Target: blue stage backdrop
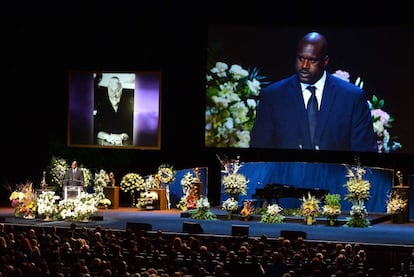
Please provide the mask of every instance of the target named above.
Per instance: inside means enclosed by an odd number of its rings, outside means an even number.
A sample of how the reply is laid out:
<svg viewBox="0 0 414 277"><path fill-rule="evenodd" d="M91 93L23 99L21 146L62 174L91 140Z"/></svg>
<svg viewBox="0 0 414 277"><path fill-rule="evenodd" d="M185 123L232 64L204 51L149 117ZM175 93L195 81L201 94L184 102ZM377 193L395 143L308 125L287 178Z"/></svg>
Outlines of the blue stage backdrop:
<svg viewBox="0 0 414 277"><path fill-rule="evenodd" d="M251 199L257 188L262 188L267 184L283 184L301 188L326 189L331 193L337 193L341 195L341 208L345 211L350 210L351 206L351 202L343 200L348 191L344 186L347 180L347 168L352 165L340 164L298 162L248 162L243 164L238 173L245 175L249 181L248 185L247 194L239 196L239 203L246 199ZM391 191L393 184L394 170L381 168L365 167L366 173L362 178L369 181L371 185L370 193L371 197L365 204L368 212L382 213L386 212L386 204L387 196ZM299 207L301 203L300 198L283 198L279 203L282 208L292 208ZM226 200L230 196L225 193L222 185L222 201Z"/></svg>

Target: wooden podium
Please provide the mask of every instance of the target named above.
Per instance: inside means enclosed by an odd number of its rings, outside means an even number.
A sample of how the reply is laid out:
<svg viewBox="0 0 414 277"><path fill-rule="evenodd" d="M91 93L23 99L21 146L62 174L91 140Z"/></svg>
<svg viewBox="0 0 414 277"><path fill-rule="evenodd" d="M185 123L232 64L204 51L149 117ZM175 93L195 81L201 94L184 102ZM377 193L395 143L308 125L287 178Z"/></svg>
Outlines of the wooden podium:
<svg viewBox="0 0 414 277"><path fill-rule="evenodd" d="M158 209L163 210L168 209L168 206L166 194L166 189L159 188L161 189L150 189L150 191L153 191L157 193L158 195L159 206L160 208Z"/></svg>
<svg viewBox="0 0 414 277"><path fill-rule="evenodd" d="M119 208L119 187L117 186L106 186L108 187L104 187L104 191L105 197L109 199L111 202L111 206L109 206L113 209L115 209Z"/></svg>

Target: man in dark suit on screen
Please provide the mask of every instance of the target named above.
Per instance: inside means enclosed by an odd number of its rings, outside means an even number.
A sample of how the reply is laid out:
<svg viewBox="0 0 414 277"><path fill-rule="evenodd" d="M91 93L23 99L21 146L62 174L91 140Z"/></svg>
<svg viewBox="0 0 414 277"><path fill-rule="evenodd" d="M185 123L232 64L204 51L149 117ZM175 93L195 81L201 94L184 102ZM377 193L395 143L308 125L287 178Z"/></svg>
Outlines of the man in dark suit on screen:
<svg viewBox="0 0 414 277"><path fill-rule="evenodd" d="M257 116L251 134L250 148L302 149L346 151L378 152L376 136L374 132L372 119L365 91L356 85L329 74L326 69L329 61L327 42L326 38L319 33L312 32L307 34L299 41L296 56L296 74L272 84L265 88L261 94L257 108Z"/></svg>

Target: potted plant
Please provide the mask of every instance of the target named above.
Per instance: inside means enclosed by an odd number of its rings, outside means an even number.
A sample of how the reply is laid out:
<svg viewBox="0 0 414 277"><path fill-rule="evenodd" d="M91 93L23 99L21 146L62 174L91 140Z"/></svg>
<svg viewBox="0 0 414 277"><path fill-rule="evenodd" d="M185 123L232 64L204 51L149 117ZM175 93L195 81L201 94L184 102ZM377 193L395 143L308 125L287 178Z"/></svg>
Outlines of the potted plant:
<svg viewBox="0 0 414 277"><path fill-rule="evenodd" d="M322 214L329 219L329 225L331 226L335 225L335 222L337 218L341 213L341 206L340 202L341 198L340 194L333 194L327 193L329 194L325 195L325 199L324 201L325 203L322 208Z"/></svg>
<svg viewBox="0 0 414 277"><path fill-rule="evenodd" d="M319 203L320 205L320 200L318 199L314 196L309 193L307 197L303 196L301 200L302 200L301 209L301 213L305 220L306 224L311 225L312 225L314 221L316 216L319 214L320 210Z"/></svg>
<svg viewBox="0 0 414 277"><path fill-rule="evenodd" d="M282 223L285 218L286 217L282 215L281 212L283 209L282 207L277 204L268 205L264 213L261 218L261 222L268 223Z"/></svg>

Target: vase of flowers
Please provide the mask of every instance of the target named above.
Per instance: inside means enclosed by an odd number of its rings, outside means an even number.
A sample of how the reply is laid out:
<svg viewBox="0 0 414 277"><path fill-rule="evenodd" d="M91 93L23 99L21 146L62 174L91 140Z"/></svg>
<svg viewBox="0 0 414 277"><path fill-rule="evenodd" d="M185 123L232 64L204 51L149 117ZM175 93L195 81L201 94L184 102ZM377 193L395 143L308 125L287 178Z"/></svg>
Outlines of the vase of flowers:
<svg viewBox="0 0 414 277"><path fill-rule="evenodd" d="M97 207L98 203L96 198L94 194L91 194L86 192L82 192L75 198L70 198L59 201L58 208L58 218L61 219L74 222L84 222L88 221L89 217L97 211Z"/></svg>
<svg viewBox="0 0 414 277"><path fill-rule="evenodd" d="M241 217L242 217L243 221L249 221L255 210L253 203L251 200L244 200L243 205L243 207L240 213Z"/></svg>
<svg viewBox="0 0 414 277"><path fill-rule="evenodd" d="M242 166L238 158L237 159L229 161L227 159L223 160L219 159L223 167L222 172L224 175L222 179L223 186L224 188L224 192L230 195L234 200L238 201L239 195L247 195L247 185L249 181L243 174L239 173L239 170Z"/></svg>
<svg viewBox="0 0 414 277"><path fill-rule="evenodd" d="M261 222L268 223L282 223L285 218L281 213L283 209L282 207L277 204L268 205L264 213L261 218Z"/></svg>
<svg viewBox="0 0 414 277"><path fill-rule="evenodd" d="M398 193L394 192L389 194L388 193L387 205L386 210L387 208L387 214L391 214L392 223L401 224L406 222L406 216L405 211L407 207L408 203L408 199L403 199Z"/></svg>
<svg viewBox="0 0 414 277"><path fill-rule="evenodd" d="M330 226L334 226L337 218L341 213L341 207L340 202L341 198L340 194L330 194L328 193L325 197L325 203L322 207L322 214L326 217L328 218L328 225Z"/></svg>
<svg viewBox="0 0 414 277"><path fill-rule="evenodd" d="M141 175L137 173L126 173L128 174L124 175L121 181L120 185L120 189L125 192L129 192L131 197L131 205L132 207L136 207L136 193L143 191L145 191L145 182Z"/></svg>
<svg viewBox="0 0 414 277"><path fill-rule="evenodd" d="M40 215L44 215L44 221L48 221L52 220L55 216L57 212L57 207L56 203L60 198L60 196L56 195L55 196L55 191L42 191L37 197L38 214Z"/></svg>
<svg viewBox="0 0 414 277"><path fill-rule="evenodd" d="M350 227L367 227L371 224L367 218L368 213L364 205L366 201L370 198L370 183L368 180L364 180L363 177L367 171L360 165L358 158L356 161L356 166L351 167L347 169L347 175L348 181L343 185L349 190L344 199L350 201L352 205L350 213L351 216L348 219L346 225Z"/></svg>
<svg viewBox="0 0 414 277"><path fill-rule="evenodd" d="M227 218L229 221L232 217L232 213L237 210L238 210L238 201L236 200L232 197L231 197L224 201L223 200L222 209L227 211Z"/></svg>
<svg viewBox="0 0 414 277"><path fill-rule="evenodd" d="M22 217L28 219L32 219L36 216L37 205L36 198L34 190L32 186L32 182L29 181L25 184L17 185L16 190L12 192L9 198L11 204L14 209L14 215L17 217Z"/></svg>
<svg viewBox="0 0 414 277"><path fill-rule="evenodd" d="M320 200L318 199L309 192L307 197L303 196L301 200L302 201L301 208L301 213L305 220L305 224L312 225L315 220L316 216L319 214L320 210Z"/></svg>
<svg viewBox="0 0 414 277"><path fill-rule="evenodd" d="M192 219L211 220L212 220L216 219L216 215L210 211L210 204L207 198L206 197L202 197L197 201L196 208L194 211L191 211L190 216Z"/></svg>

